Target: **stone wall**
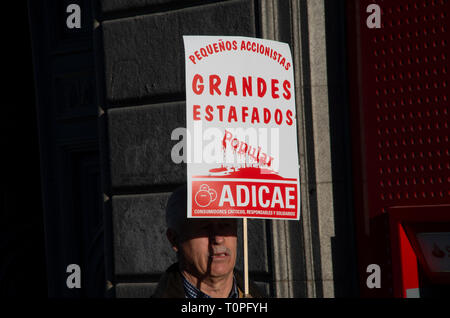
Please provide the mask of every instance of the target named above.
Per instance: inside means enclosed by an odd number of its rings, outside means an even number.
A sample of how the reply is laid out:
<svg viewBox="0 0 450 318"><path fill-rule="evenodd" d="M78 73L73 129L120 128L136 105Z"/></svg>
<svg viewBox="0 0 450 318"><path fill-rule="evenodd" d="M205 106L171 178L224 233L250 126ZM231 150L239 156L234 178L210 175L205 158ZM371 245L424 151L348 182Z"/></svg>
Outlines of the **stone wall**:
<svg viewBox="0 0 450 318"><path fill-rule="evenodd" d="M106 219L111 217L112 260L110 266L111 277L117 297L147 297L151 295L161 274L176 258L165 236L164 208L171 191L186 181L186 164L174 164L171 159L171 149L179 140L171 140L172 129L185 126L185 89L184 52L182 35L218 35L257 36L256 1L244 0L219 1L99 1L96 11L98 24L96 28L97 66L99 80L103 85L100 103L104 135L101 142L104 146L103 156L105 165L104 180L107 202L105 206ZM251 220L249 226L250 245L249 250L251 278L270 294L272 277L268 228L265 221ZM237 267L243 269L242 255L238 255Z"/></svg>

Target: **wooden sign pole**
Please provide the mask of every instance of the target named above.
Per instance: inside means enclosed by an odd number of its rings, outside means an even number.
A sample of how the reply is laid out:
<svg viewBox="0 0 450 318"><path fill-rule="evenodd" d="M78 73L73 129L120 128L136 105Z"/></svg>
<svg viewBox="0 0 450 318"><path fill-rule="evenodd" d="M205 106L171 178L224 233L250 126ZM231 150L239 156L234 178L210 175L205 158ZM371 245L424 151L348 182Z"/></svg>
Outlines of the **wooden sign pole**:
<svg viewBox="0 0 450 318"><path fill-rule="evenodd" d="M244 257L244 297L248 299L249 291L248 268L248 247L247 226L247 218L243 218L243 231Z"/></svg>

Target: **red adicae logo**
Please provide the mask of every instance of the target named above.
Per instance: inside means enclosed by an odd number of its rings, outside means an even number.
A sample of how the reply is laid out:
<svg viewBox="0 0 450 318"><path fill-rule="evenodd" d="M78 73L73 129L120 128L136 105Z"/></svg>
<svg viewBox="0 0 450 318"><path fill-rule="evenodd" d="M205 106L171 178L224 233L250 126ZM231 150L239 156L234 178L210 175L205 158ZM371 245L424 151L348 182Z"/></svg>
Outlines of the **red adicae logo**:
<svg viewBox="0 0 450 318"><path fill-rule="evenodd" d="M206 184L202 184L197 192L195 196L195 201L198 206L202 207L206 207L208 206L217 199L217 192Z"/></svg>

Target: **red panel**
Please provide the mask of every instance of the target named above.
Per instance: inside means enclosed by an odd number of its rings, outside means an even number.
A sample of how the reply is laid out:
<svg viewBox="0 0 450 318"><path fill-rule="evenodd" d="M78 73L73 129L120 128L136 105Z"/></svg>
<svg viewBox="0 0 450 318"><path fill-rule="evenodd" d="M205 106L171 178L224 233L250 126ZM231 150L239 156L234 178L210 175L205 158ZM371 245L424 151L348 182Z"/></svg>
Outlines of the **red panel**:
<svg viewBox="0 0 450 318"><path fill-rule="evenodd" d="M360 273L364 278L367 265L373 263L379 264L386 279L383 290L368 290L361 278L361 290L363 296L393 296L393 280L391 270L389 224L386 214L388 208L392 206L433 205L444 204L450 202L450 171L448 98L449 31L449 21L450 5L448 0L350 0L348 4L349 69L350 75L352 123L355 204L357 227ZM369 30L365 22L369 15L366 11L367 5L377 3L382 9L382 28Z"/></svg>
<svg viewBox="0 0 450 318"><path fill-rule="evenodd" d="M417 240L417 234L425 232L450 232L450 205L432 205L430 206L417 206L393 207L388 209L391 227L392 260L394 275L394 294L399 297L405 294L406 289L418 287L409 287L416 285L418 274L417 264L420 264L423 271L431 282L441 284L450 284L450 273L434 273L430 271L425 260L424 255Z"/></svg>
<svg viewBox="0 0 450 318"><path fill-rule="evenodd" d="M400 248L401 270L401 280L402 284L401 289L402 292L401 297L406 297L406 291L409 289L415 289L419 287L419 280L418 273L417 258L415 253L410 243L402 225L398 223L398 232L400 240L399 244Z"/></svg>

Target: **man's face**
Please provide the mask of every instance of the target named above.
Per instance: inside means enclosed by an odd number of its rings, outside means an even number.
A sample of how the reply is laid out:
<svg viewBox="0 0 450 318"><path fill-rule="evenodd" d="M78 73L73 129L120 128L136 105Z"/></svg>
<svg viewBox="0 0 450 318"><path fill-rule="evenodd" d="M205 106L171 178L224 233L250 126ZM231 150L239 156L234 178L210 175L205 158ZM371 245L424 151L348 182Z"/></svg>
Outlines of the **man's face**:
<svg viewBox="0 0 450 318"><path fill-rule="evenodd" d="M203 277L207 276L214 277L219 277L229 275L234 269L236 258L237 236L237 221L234 219L188 219L182 228L179 235L178 247L181 258L182 266L189 272L199 277Z"/></svg>

